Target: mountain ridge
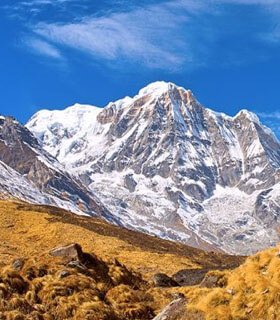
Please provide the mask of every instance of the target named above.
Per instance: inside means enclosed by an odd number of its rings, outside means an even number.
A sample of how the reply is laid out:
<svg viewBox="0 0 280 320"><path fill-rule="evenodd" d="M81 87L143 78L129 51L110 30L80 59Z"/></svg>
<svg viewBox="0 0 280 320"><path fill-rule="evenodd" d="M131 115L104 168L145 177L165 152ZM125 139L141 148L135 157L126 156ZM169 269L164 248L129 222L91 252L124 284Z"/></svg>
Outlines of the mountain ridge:
<svg viewBox="0 0 280 320"><path fill-rule="evenodd" d="M233 117L215 112L201 105L190 91L171 83L155 82L140 90L136 97L128 97L110 103L104 108L77 105L58 111L44 111L36 113L26 125L40 141L45 150L55 156L68 172L78 177L91 191L95 193L114 215L118 223L165 238L183 242L199 247L202 241L229 252L247 254L274 244L279 240L278 230L280 211L280 199L278 194L280 178L280 151L279 142L269 129L262 125L257 116L246 110L242 110Z"/></svg>
<svg viewBox="0 0 280 320"><path fill-rule="evenodd" d="M0 164L3 170L0 179L0 189L3 197L7 199L10 195L33 203L52 205L64 208L78 214L95 215L102 215L110 220L111 215L109 211L101 204L96 196L88 191L77 178L72 177L54 157L44 150L37 139L31 132L12 117L2 117L0 119Z"/></svg>

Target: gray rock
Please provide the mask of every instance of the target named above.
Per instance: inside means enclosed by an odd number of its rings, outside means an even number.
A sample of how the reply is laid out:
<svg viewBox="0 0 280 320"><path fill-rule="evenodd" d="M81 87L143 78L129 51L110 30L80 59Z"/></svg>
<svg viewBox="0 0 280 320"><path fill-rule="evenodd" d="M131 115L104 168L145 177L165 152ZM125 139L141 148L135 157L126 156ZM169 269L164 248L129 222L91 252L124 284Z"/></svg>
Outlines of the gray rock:
<svg viewBox="0 0 280 320"><path fill-rule="evenodd" d="M221 274L214 273L210 271L210 272L206 274L203 280L201 281L200 286L201 287L211 288L220 287L224 287L226 284L227 283L223 275Z"/></svg>
<svg viewBox="0 0 280 320"><path fill-rule="evenodd" d="M22 269L24 265L24 260L22 259L17 259L13 261L12 266L14 269L18 271Z"/></svg>
<svg viewBox="0 0 280 320"><path fill-rule="evenodd" d="M177 287L178 285L178 283L170 277L163 273L158 273L154 275L152 280L155 286L158 287Z"/></svg>
<svg viewBox="0 0 280 320"><path fill-rule="evenodd" d="M87 271L87 269L81 262L77 261L70 261L67 265L68 267L78 269L76 270L83 271Z"/></svg>
<svg viewBox="0 0 280 320"><path fill-rule="evenodd" d="M68 277L70 274L67 270L63 270L59 272L58 277L61 279Z"/></svg>
<svg viewBox="0 0 280 320"><path fill-rule="evenodd" d="M179 271L172 276L172 279L177 282L180 286L191 286L200 284L203 279L208 271L209 270L203 269L185 269Z"/></svg>
<svg viewBox="0 0 280 320"><path fill-rule="evenodd" d="M82 249L80 245L76 243L75 243L73 244L72 244L65 246L58 247L53 249L49 252L51 256L57 257L61 257L70 259L74 259L78 260L82 258L83 253Z"/></svg>
<svg viewBox="0 0 280 320"><path fill-rule="evenodd" d="M137 185L137 182L134 180L133 175L134 174L129 174L125 176L124 181L125 186L130 192L134 192Z"/></svg>

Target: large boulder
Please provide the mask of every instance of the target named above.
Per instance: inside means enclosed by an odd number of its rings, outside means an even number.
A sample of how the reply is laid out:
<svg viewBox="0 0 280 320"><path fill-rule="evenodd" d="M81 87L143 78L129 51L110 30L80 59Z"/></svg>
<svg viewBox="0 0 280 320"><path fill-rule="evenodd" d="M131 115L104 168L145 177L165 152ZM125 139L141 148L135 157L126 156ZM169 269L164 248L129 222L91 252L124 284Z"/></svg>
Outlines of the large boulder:
<svg viewBox="0 0 280 320"><path fill-rule="evenodd" d="M170 277L163 273L158 273L154 275L152 280L153 280L154 285L157 287L176 287L180 285L174 280Z"/></svg>
<svg viewBox="0 0 280 320"><path fill-rule="evenodd" d="M180 286L191 286L200 284L203 279L208 271L207 269L184 269L179 271L172 276L172 279L177 282Z"/></svg>
<svg viewBox="0 0 280 320"><path fill-rule="evenodd" d="M70 260L78 260L82 259L83 253L82 249L80 245L76 243L75 243L64 246L60 246L53 249L49 252L51 256L57 257L61 257L66 258Z"/></svg>

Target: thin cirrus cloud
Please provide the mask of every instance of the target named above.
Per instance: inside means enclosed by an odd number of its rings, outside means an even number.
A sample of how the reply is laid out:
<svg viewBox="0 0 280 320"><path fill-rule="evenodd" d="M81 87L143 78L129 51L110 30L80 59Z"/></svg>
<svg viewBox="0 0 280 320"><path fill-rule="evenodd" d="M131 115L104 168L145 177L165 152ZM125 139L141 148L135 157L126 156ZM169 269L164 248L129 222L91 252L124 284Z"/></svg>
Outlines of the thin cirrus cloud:
<svg viewBox="0 0 280 320"><path fill-rule="evenodd" d="M62 54L61 53L56 47L49 43L43 40L36 38L27 38L29 39L25 39L24 42L25 46L26 46L35 53L54 59L62 60L63 58Z"/></svg>
<svg viewBox="0 0 280 320"><path fill-rule="evenodd" d="M98 17L84 17L79 23L55 24L40 23L34 28L35 33L50 41L81 50L91 55L96 58L101 58L108 61L113 61L119 59L136 61L148 67L167 69L180 67L187 61L191 61L193 57L188 43L180 31L180 27L188 22L188 17L181 13L176 12L176 8L164 4L162 5L156 5L145 8L138 8L126 13L120 12Z"/></svg>
<svg viewBox="0 0 280 320"><path fill-rule="evenodd" d="M34 27L34 32L49 41L83 51L98 59L99 58L109 61L123 60L136 61L147 67L163 69L170 71L179 69L187 65L194 67L205 63L211 48L222 31L216 29L208 24L207 30L203 29L203 24L198 23L193 17L197 15L202 19L203 13L214 14L219 5L235 4L240 5L262 5L269 11L277 4L275 0L211 0L208 4L201 0L176 0L150 5L143 8L136 7L128 12L111 12L107 15L83 17L76 23L41 23ZM268 38L272 36L271 32L262 36Z"/></svg>
<svg viewBox="0 0 280 320"><path fill-rule="evenodd" d="M204 14L218 14L221 5L238 5L261 6L272 21L277 19L280 5L278 0L211 0L207 2L203 0L174 0L176 1L159 2L141 7L135 6L126 11L116 12L110 11L87 16L77 16L75 22L42 22L32 25L32 32L44 39L45 43L43 47L42 54L54 52L48 56L61 56L61 52L56 51L55 44L86 53L96 59L101 59L110 63L136 62L148 68L155 68L170 71L174 71L206 64L213 47L223 32L216 27L215 23L206 25L202 23ZM50 5L55 6L62 4L75 3L77 0L32 0L31 2L24 1L20 3L37 6ZM273 30L257 35L260 41L272 41L277 43L280 38L280 32L276 26Z"/></svg>
<svg viewBox="0 0 280 320"><path fill-rule="evenodd" d="M273 112L267 113L263 112L259 112L257 113L258 115L265 124L273 130L273 133L274 131L279 138L280 136L280 111L275 111Z"/></svg>
<svg viewBox="0 0 280 320"><path fill-rule="evenodd" d="M28 0L30 1L23 0L18 2L18 5L24 7L30 7L40 5L40 6L43 5L60 5L64 3L76 1L74 0Z"/></svg>

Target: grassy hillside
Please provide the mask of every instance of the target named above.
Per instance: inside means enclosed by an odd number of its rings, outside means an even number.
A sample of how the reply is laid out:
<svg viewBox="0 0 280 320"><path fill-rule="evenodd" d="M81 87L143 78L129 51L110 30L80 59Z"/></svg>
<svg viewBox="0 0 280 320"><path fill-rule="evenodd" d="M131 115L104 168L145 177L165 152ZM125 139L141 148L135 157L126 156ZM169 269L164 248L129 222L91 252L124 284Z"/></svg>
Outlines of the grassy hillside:
<svg viewBox="0 0 280 320"><path fill-rule="evenodd" d="M39 260L46 255L51 248L73 242L78 242L86 252L93 252L102 259L109 259L116 258L128 267L140 272L148 279L152 275L157 272L171 274L181 269L188 268L209 268L214 269L221 266L226 268L238 265L243 259L218 253L207 253L201 250L167 241L161 240L155 237L113 226L100 219L81 217L60 209L44 206L36 206L23 203L0 201L0 264L4 265L17 257L35 257Z"/></svg>
<svg viewBox="0 0 280 320"><path fill-rule="evenodd" d="M213 271L208 274L208 278L212 277L209 281L211 288L199 287L180 288L175 290L185 294L188 299L188 310L192 310L192 312L201 312L206 320L245 320L249 319L262 320L276 320L280 319L280 247L272 248L257 254L247 259L245 263L238 268L232 271ZM157 294L161 295L163 294L156 289Z"/></svg>
<svg viewBox="0 0 280 320"><path fill-rule="evenodd" d="M151 319L180 292L187 297L187 308L179 319L184 320L196 319L217 320L243 320L248 319L267 320L280 319L280 259L279 248L270 249L247 259L244 264L244 258L230 256L219 253L209 253L189 247L113 226L101 220L76 216L62 210L43 206L35 206L18 202L0 201L0 319L6 320L39 319L56 320L75 319L102 320ZM150 280L154 274L161 272L171 275L182 269L197 269L210 269L200 286L161 288L155 286ZM65 259L49 256L49 249L74 242L80 244L85 252L91 253L86 270L80 266L71 266ZM19 269L12 262L16 259L21 265Z"/></svg>

